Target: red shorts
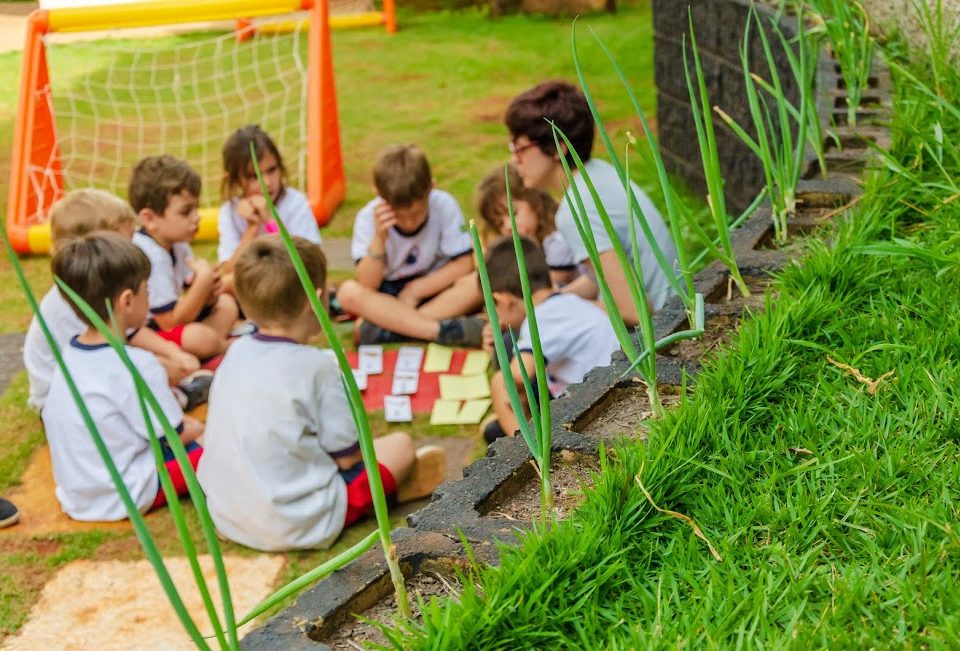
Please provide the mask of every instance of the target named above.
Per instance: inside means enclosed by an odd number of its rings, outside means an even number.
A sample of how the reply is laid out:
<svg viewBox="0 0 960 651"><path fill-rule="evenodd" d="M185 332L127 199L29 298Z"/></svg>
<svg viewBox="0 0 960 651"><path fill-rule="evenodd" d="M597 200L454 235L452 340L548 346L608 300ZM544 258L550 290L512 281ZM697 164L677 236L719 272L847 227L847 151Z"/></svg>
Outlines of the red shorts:
<svg viewBox="0 0 960 651"><path fill-rule="evenodd" d="M344 528L348 527L373 511L373 502L366 469L361 462L349 469L340 472L346 483L348 504L344 524ZM392 495L396 490L396 483L390 471L382 464L378 464L385 495Z"/></svg>
<svg viewBox="0 0 960 651"><path fill-rule="evenodd" d="M165 464L170 475L177 496L184 496L189 493L183 472L179 464L172 454L165 439L161 444L164 449ZM186 445L187 456L192 467L195 472L203 452L203 448L195 442ZM150 510L162 507L167 503L168 499L161 486Z"/></svg>
<svg viewBox="0 0 960 651"><path fill-rule="evenodd" d="M182 341L185 325L182 324L168 330L157 329L156 334L161 338L167 341L169 341L182 348Z"/></svg>

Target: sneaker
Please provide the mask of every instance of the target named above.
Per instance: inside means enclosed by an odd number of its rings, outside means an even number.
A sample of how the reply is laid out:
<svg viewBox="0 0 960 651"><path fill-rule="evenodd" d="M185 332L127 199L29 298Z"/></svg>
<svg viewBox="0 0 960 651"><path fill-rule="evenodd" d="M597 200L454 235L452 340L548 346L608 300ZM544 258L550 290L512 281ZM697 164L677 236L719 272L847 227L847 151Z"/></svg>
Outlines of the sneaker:
<svg viewBox="0 0 960 651"><path fill-rule="evenodd" d="M428 445L417 449L415 463L411 473L397 489L396 496L399 503L406 502L430 496L436 488L446 478L447 460L444 449L436 445Z"/></svg>
<svg viewBox="0 0 960 651"><path fill-rule="evenodd" d="M365 319L360 325L358 329L358 337L357 342L361 345L368 345L398 343L409 341L412 339L377 326Z"/></svg>
<svg viewBox="0 0 960 651"><path fill-rule="evenodd" d="M440 321L440 329L436 343L451 346L458 346L470 348L480 348L482 344L482 332L486 322L481 318L474 316L466 316Z"/></svg>
<svg viewBox="0 0 960 651"><path fill-rule="evenodd" d="M6 499L0 498L0 528L5 528L16 524L20 518L20 514L15 505Z"/></svg>
<svg viewBox="0 0 960 651"><path fill-rule="evenodd" d="M190 411L208 400L209 392L214 376L213 372L201 368L190 375L178 384L175 388L175 393L182 393L185 399L182 405L183 411Z"/></svg>
<svg viewBox="0 0 960 651"><path fill-rule="evenodd" d="M480 430L486 442L490 444L496 440L508 436L507 434L500 425L496 415L492 415L483 421L480 426Z"/></svg>
<svg viewBox="0 0 960 651"><path fill-rule="evenodd" d="M251 321L247 321L238 325L231 330L229 334L230 339L254 334L258 331L258 327Z"/></svg>

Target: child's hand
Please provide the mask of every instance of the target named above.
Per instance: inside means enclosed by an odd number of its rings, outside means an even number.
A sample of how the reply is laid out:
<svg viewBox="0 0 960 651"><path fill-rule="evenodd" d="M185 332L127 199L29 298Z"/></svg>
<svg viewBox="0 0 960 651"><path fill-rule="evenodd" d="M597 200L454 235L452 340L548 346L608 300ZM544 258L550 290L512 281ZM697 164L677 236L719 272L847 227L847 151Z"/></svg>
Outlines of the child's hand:
<svg viewBox="0 0 960 651"><path fill-rule="evenodd" d="M197 357L184 351L180 350L170 355L174 373L170 378L171 383L176 384L180 382L190 374L199 369L200 363Z"/></svg>
<svg viewBox="0 0 960 651"><path fill-rule="evenodd" d="M202 278L210 278L214 272L214 268L206 259L192 257L187 259L186 263L195 275L194 282Z"/></svg>
<svg viewBox="0 0 960 651"><path fill-rule="evenodd" d="M242 198L237 201L236 210L239 215L247 222L248 226L260 226L260 218L252 202L249 198Z"/></svg>
<svg viewBox="0 0 960 651"><path fill-rule="evenodd" d="M206 305L212 306L220 295L224 290L223 283L220 272L220 265L218 265L212 269L212 279L211 286L208 298L206 302Z"/></svg>
<svg viewBox="0 0 960 651"><path fill-rule="evenodd" d="M397 297L401 302L412 306L413 307L417 307L421 301L425 298L419 291L415 281L406 284Z"/></svg>
<svg viewBox="0 0 960 651"><path fill-rule="evenodd" d="M493 332L490 324L488 321L483 327L481 335L482 334L481 349L493 355L495 349Z"/></svg>
<svg viewBox="0 0 960 651"><path fill-rule="evenodd" d="M203 436L205 428L204 424L197 419L189 416L184 416L183 423L183 430L180 436L182 443L187 444L196 441Z"/></svg>
<svg viewBox="0 0 960 651"><path fill-rule="evenodd" d="M387 202L380 200L374 208L376 235L381 241L385 241L389 233L390 228L396 224L396 216L392 207Z"/></svg>
<svg viewBox="0 0 960 651"><path fill-rule="evenodd" d="M249 196L249 201L260 222L265 223L271 219L271 215L267 205L266 199L260 194Z"/></svg>

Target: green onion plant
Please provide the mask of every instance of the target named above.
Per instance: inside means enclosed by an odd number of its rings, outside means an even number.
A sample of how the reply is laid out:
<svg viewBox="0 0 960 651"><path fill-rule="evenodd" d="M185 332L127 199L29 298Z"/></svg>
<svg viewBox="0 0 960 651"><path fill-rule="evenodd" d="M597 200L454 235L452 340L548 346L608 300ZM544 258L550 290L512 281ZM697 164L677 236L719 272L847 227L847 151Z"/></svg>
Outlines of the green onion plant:
<svg viewBox="0 0 960 651"><path fill-rule="evenodd" d="M790 60L800 92L799 110L793 106L786 97L769 40L756 8L751 6L740 47L740 61L755 138L719 107L714 108L718 115L761 161L763 167L767 193L771 200L776 241L782 245L787 240L787 220L796 212L796 188L803 172L805 148L811 120L817 121L817 117L809 111L813 80L808 70L811 60L808 54L808 45L800 27L799 53L794 53L790 43L775 21L770 21L770 28L778 37L781 45ZM763 49L769 80L764 79L750 69L751 29L754 23ZM803 19L802 12L797 21L802 27Z"/></svg>
<svg viewBox="0 0 960 651"><path fill-rule="evenodd" d="M846 88L847 122L851 127L856 125L858 112L864 92L867 88L870 75L875 42L869 33L870 26L868 15L862 4L856 0L811 0L812 5L820 17L823 30L829 38L834 56L839 65Z"/></svg>
<svg viewBox="0 0 960 651"><path fill-rule="evenodd" d="M695 294L693 323L690 329L670 335L659 341L655 339L652 308L648 300L643 279L636 228L636 220L631 212L630 227L632 262L628 257L618 237L610 218L582 160L563 131L551 121L556 149L559 153L567 149L577 169L572 170L566 156L559 157L567 179L565 199L570 205L575 224L595 272L596 282L609 319L623 351L631 363L631 370L637 369L646 384L648 397L655 416L660 417L664 412L657 385L655 351L681 339L700 337L703 332L703 296ZM607 282L587 209L575 179L574 171L582 177L622 269L638 319L638 340L642 348L637 349ZM626 193L633 194L626 165L621 172Z"/></svg>
<svg viewBox="0 0 960 651"><path fill-rule="evenodd" d="M700 226L691 220L690 225L694 235L713 257L721 261L727 268L742 295L750 297L750 292L739 270L729 233L732 221L726 206L723 177L719 160L719 150L716 140L710 101L699 56L691 12L688 12L691 48L696 81L691 77L685 37L683 50L684 70L708 193L707 202L719 236L716 243ZM765 195L761 192L756 199L736 221L740 222L757 208Z"/></svg>
<svg viewBox="0 0 960 651"><path fill-rule="evenodd" d="M310 304L318 319L330 347L336 355L341 371L341 378L358 432L361 451L371 490L378 533L395 591L400 615L404 618L410 618L411 612L405 582L391 538L391 529L387 504L373 442L373 437L363 400L345 353L327 312L317 293L317 289L310 278L287 229L279 215L261 173L256 152L252 142L250 148L251 159L262 191ZM350 550L344 553L344 565L356 555ZM360 542L358 546L369 545L370 537ZM343 565L334 567L328 562L329 572Z"/></svg>
<svg viewBox="0 0 960 651"><path fill-rule="evenodd" d="M550 464L552 449L552 441L550 397L546 373L546 362L543 354L520 234L517 228L509 181L509 175L505 166L505 177L508 213L511 224L513 241L521 283L526 316L531 338L539 400L534 399L533 383L527 373L524 364L518 359L525 394L531 415L529 423L525 415L525 411L511 367L497 312L476 224L471 220L470 229L485 307L493 334L495 351L511 407L517 417L521 434L531 453L537 466L541 484L541 518L546 524L553 513L553 491L550 476ZM515 355L520 356L514 340L513 347Z"/></svg>

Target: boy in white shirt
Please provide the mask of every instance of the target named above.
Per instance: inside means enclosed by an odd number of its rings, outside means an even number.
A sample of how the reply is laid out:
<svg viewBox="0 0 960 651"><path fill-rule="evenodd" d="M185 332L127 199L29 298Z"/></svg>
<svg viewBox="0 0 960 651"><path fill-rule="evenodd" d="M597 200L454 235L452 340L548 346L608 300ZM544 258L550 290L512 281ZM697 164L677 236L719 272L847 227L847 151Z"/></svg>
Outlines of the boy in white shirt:
<svg viewBox="0 0 960 651"><path fill-rule="evenodd" d="M64 361L99 432L140 512L166 504L167 497L160 488L156 463L133 379L118 355L76 307L77 316L87 324L85 330L73 338L63 352ZM128 515L63 376L58 366L53 376L42 417L50 450L57 497L65 513L74 519L88 521L121 520ZM147 281L151 264L142 251L117 233L100 233L78 238L55 252L52 263L54 274L81 296L105 321L109 319L105 301L110 300L116 336L143 325L148 313ZM203 424L185 416L168 388L166 372L152 354L129 346L126 350L186 446L191 463L195 466L203 450L194 442L203 432ZM180 467L167 448L165 459L179 496L187 492ZM151 414L158 437L163 432L155 415Z"/></svg>
<svg viewBox="0 0 960 651"><path fill-rule="evenodd" d="M434 188L429 164L423 152L415 145L392 146L380 154L374 168L374 182L378 196L361 209L355 220L351 251L356 264L356 279L344 282L336 293L342 308L362 319L358 326L358 339L361 344L389 343L410 339L433 341L448 345L479 347L483 322L479 318L462 316L480 308L480 299L474 288L471 238L465 228L463 213L451 194Z"/></svg>
<svg viewBox="0 0 960 651"><path fill-rule="evenodd" d="M81 189L70 192L52 206L50 224L54 252L72 241L94 231L112 231L131 239L135 230L136 215L126 202L106 191L94 189ZM181 403L184 407L204 401L210 380L196 375L185 381L187 376L197 371L199 363L198 359L144 326L127 334L130 345L153 353L165 368L171 386L183 382L179 388ZM28 373L29 385L28 405L39 411L43 406L56 365L54 357L35 316L31 321L24 343L24 363ZM39 308L59 348L64 349L73 337L84 332L88 327L75 313L55 284L42 298Z"/></svg>
<svg viewBox="0 0 960 651"><path fill-rule="evenodd" d="M134 243L146 253L153 266L149 280L150 298L150 326L160 336L202 359L214 357L226 351L229 335L239 315L236 301L223 291L218 270L205 260L193 257L189 244L193 240L199 226L198 204L201 182L196 172L186 163L171 156L164 155L142 159L133 170L128 191L129 202L139 218L141 227L134 235Z"/></svg>
<svg viewBox="0 0 960 651"><path fill-rule="evenodd" d="M252 241L239 255L234 270L235 290L246 315L259 326L256 334L240 338L229 348L212 385L205 440L205 451L198 473L214 521L220 534L240 544L267 551L329 547L345 528L373 510L372 498L358 443L357 432L336 360L330 352L307 345L321 330L279 235L268 235ZM429 495L445 474L446 458L442 449L431 445L416 451L408 434L397 432L377 438L374 443L384 490L401 501ZM301 258L320 295L326 279L326 262L320 247L301 238L293 238Z"/></svg>
<svg viewBox="0 0 960 651"><path fill-rule="evenodd" d="M523 236L523 250L546 369L549 395L556 398L570 385L580 382L588 371L595 367L608 365L613 352L619 348L619 342L605 312L594 303L572 293L557 293L552 288L549 271L542 249L531 240ZM485 258L498 317L503 328L520 329L516 348L518 352L511 362L510 370L519 388L523 386L521 363L530 379L535 381L536 371L529 325L525 308L517 260L512 237L504 237L490 246ZM491 420L484 428L484 437L489 442L506 435L512 435L518 428L518 420L511 407L502 371L497 371L491 381L491 391L496 420ZM492 350L492 338L485 342L485 347ZM520 390L520 399L526 404L525 392ZM529 417L529 407L525 404L524 418ZM543 388L534 386L534 394Z"/></svg>

